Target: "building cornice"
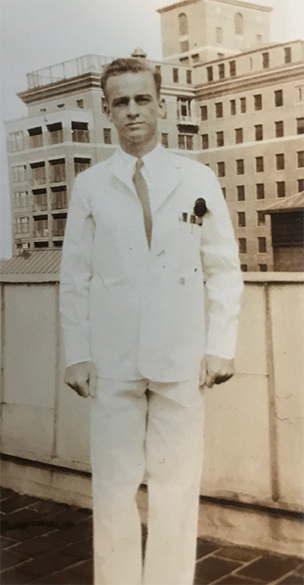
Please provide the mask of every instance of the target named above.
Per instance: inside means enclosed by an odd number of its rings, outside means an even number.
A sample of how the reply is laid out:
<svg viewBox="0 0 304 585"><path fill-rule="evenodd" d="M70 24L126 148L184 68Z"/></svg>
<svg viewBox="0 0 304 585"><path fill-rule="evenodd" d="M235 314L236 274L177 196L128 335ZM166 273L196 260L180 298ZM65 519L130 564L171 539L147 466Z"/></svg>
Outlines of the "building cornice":
<svg viewBox="0 0 304 585"><path fill-rule="evenodd" d="M242 91L242 92L264 86L285 83L298 78L303 80L304 70L304 62L287 69L278 69L261 73L261 72L246 76L230 78L229 79L213 82L207 85L197 84L195 87L195 95L196 99L209 99L220 96L224 94L236 93Z"/></svg>
<svg viewBox="0 0 304 585"><path fill-rule="evenodd" d="M268 12L268 13L272 12L273 8L271 7L249 2L245 2L241 0L210 0L208 1L224 3L237 6L261 11L262 12ZM191 4L201 0L184 0L161 8L155 10L160 14L170 11L173 9L179 8Z"/></svg>
<svg viewBox="0 0 304 585"><path fill-rule="evenodd" d="M41 86L26 90L17 94L20 99L26 104L29 104L46 100L56 96L64 96L90 88L98 88L101 90L100 80L101 78L101 74L91 73L86 73L82 75Z"/></svg>

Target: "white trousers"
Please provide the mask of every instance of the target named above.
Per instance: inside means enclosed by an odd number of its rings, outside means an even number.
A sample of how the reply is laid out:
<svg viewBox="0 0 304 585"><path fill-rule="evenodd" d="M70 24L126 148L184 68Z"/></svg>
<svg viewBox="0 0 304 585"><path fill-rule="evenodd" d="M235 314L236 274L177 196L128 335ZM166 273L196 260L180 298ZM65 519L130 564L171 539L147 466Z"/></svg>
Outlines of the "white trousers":
<svg viewBox="0 0 304 585"><path fill-rule="evenodd" d="M192 585L194 579L200 482L203 454L204 395L196 380L176 383L158 383L146 380L122 381L99 379L96 398L91 399L91 452L93 484L94 562L95 585ZM141 525L136 500L137 491L145 473L147 479L149 499L148 530L145 558L142 562L141 539Z"/></svg>

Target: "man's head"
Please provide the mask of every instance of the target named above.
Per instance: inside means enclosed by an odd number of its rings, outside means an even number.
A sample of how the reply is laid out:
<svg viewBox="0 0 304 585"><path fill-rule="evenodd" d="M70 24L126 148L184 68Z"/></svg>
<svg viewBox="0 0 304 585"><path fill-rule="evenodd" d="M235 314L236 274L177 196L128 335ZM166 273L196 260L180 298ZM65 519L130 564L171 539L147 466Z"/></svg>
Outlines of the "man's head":
<svg viewBox="0 0 304 585"><path fill-rule="evenodd" d="M163 103L160 98L161 77L159 72L155 70L144 60L132 58L126 59L117 59L105 67L102 75L101 84L107 103L107 115L109 120L113 122L118 132L121 145L126 151L131 153L138 148L143 152L153 148L157 141L157 122L163 108Z"/></svg>

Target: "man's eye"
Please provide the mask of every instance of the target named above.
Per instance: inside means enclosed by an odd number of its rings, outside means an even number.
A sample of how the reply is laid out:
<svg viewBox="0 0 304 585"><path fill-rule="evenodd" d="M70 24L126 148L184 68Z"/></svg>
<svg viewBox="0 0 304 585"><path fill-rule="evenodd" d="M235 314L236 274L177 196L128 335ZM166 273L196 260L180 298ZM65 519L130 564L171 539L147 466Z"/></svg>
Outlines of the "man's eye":
<svg viewBox="0 0 304 585"><path fill-rule="evenodd" d="M141 104L145 104L149 102L150 101L148 97L140 97L139 99L138 97L137 103Z"/></svg>

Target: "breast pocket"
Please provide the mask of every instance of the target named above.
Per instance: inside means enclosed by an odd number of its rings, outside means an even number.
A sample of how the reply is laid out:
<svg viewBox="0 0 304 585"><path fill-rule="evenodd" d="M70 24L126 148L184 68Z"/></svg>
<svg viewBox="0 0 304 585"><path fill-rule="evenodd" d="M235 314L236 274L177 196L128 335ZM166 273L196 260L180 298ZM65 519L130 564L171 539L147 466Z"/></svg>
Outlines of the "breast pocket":
<svg viewBox="0 0 304 585"><path fill-rule="evenodd" d="M180 277L187 279L187 282L197 282L198 277L201 273L200 246L201 232L202 226L195 224L191 224L187 222L181 222L180 231Z"/></svg>

